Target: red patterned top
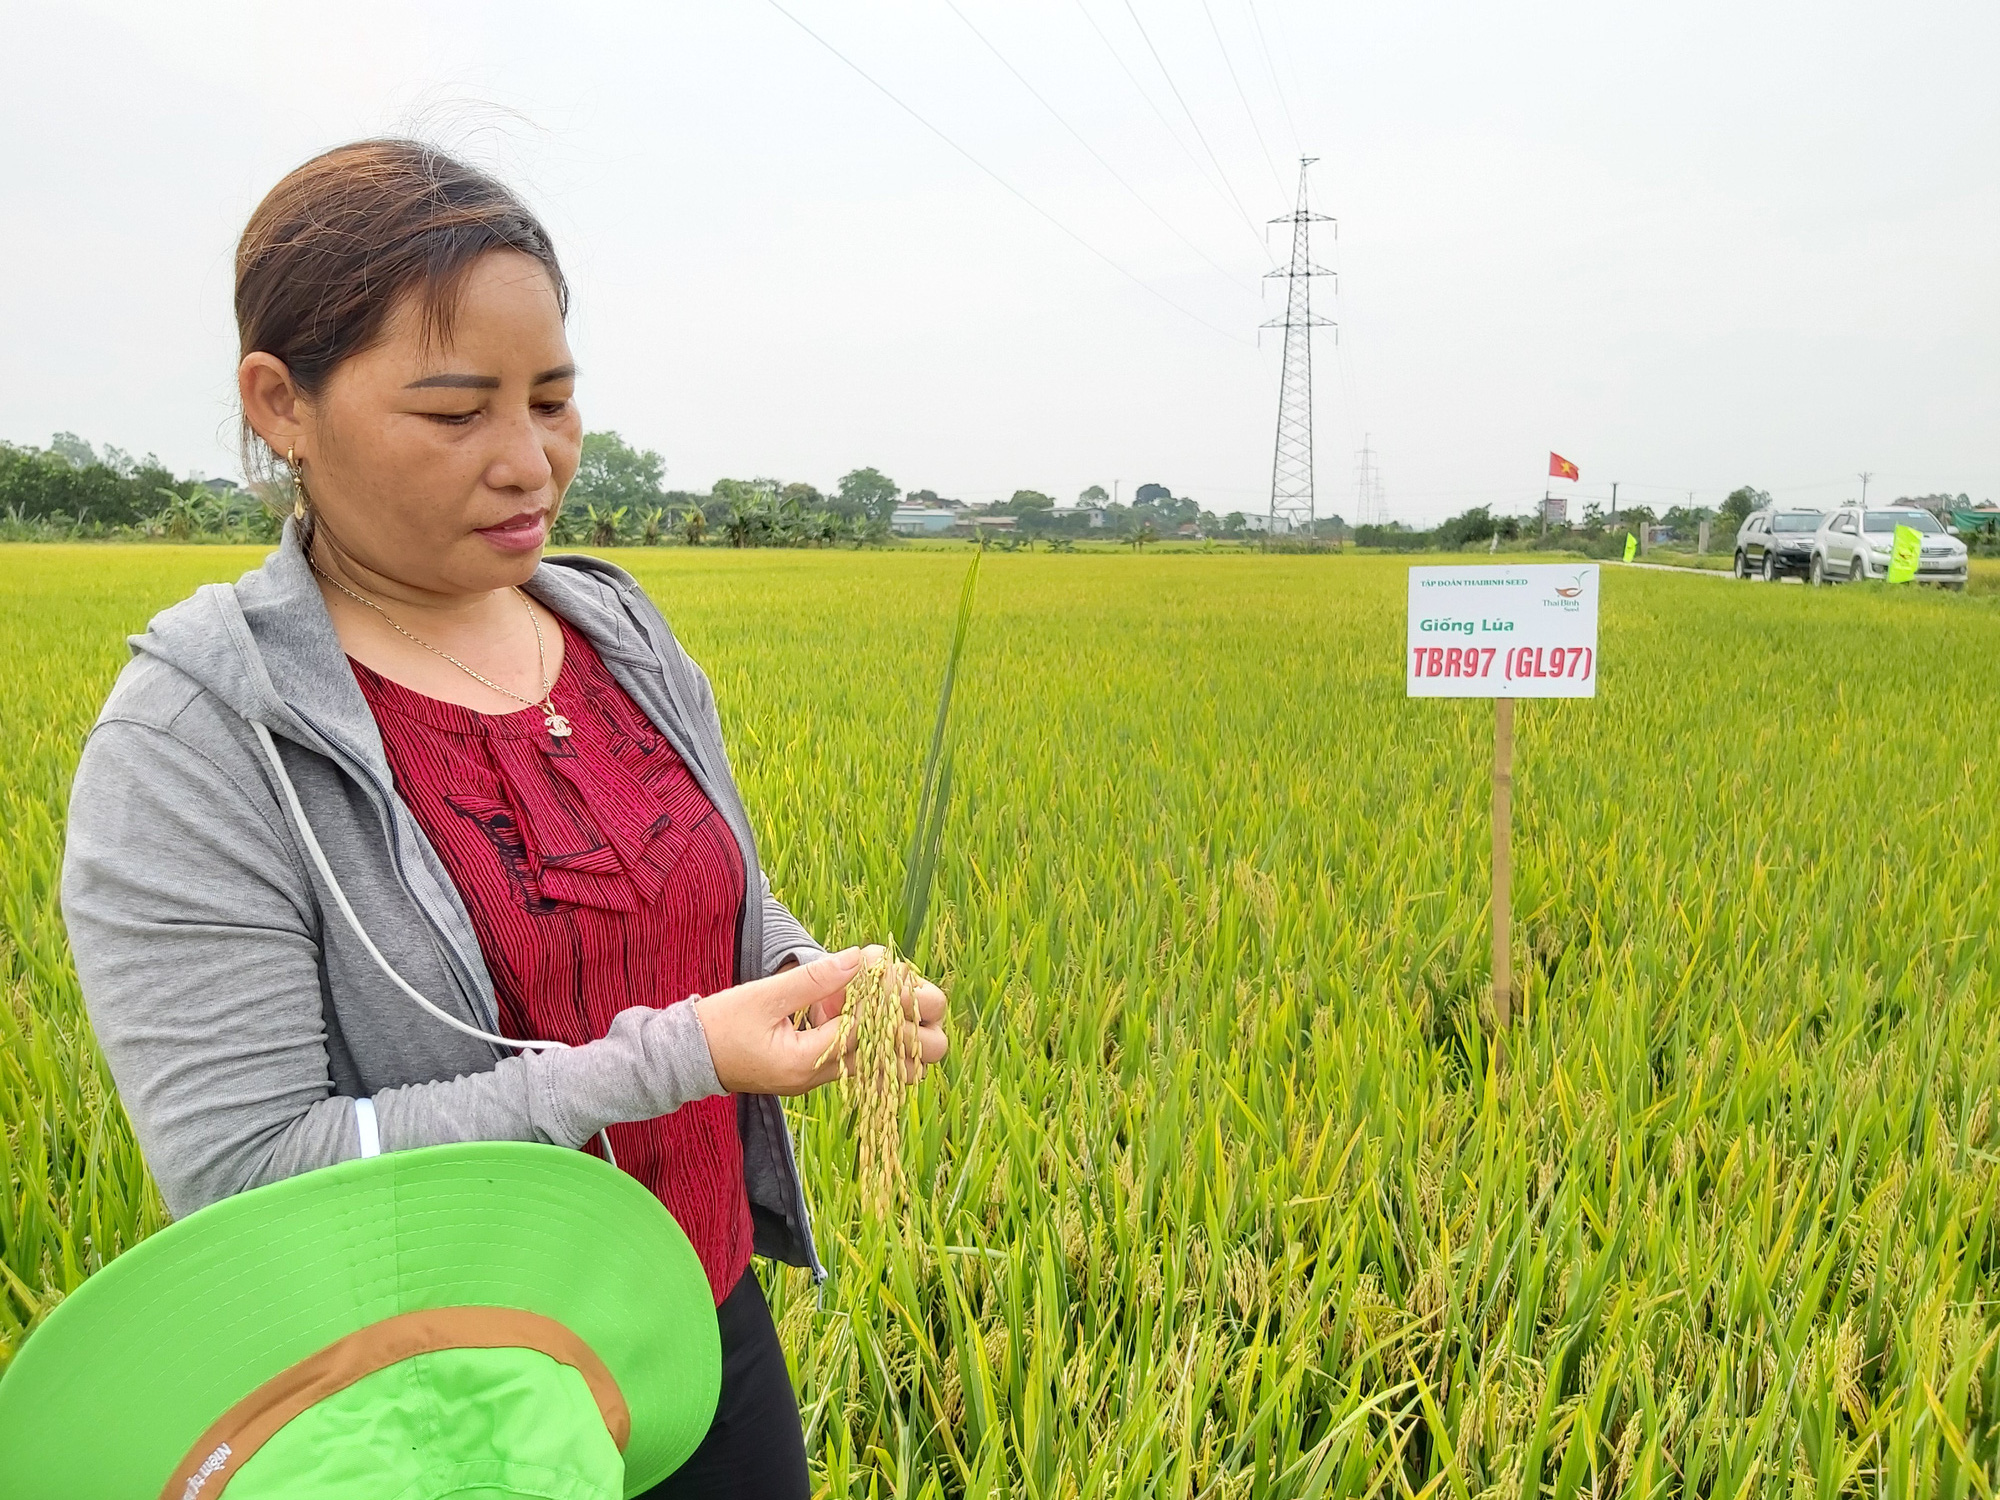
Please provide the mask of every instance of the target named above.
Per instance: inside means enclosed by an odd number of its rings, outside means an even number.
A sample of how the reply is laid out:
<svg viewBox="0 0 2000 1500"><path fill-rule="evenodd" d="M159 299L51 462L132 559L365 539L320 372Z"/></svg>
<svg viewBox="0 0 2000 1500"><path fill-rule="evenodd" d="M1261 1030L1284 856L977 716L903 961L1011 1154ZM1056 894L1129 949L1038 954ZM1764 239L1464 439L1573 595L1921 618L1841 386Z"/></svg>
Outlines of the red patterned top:
<svg viewBox="0 0 2000 1500"><path fill-rule="evenodd" d="M498 998L503 1034L579 1044L603 1035L618 1012L633 1005L663 1007L733 985L739 909L745 894L745 873L736 841L674 749L617 683L585 639L564 624L564 659L552 699L574 729L567 739L552 738L539 708L492 716L418 694L354 662L353 670L376 719L398 790L438 852L470 913ZM696 1101L658 1119L609 1127L616 1162L660 1197L690 1238L719 1305L750 1263L752 1230L733 1095Z"/></svg>

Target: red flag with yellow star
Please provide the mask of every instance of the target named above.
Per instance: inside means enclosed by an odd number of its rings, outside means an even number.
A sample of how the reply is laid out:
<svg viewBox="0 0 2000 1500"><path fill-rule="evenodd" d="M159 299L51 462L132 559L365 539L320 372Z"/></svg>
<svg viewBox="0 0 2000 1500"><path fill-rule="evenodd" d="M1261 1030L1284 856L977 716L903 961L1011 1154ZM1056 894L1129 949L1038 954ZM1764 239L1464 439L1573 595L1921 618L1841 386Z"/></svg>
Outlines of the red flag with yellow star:
<svg viewBox="0 0 2000 1500"><path fill-rule="evenodd" d="M1573 480L1577 480L1580 476L1578 468L1575 464L1552 451L1550 455L1549 476Z"/></svg>

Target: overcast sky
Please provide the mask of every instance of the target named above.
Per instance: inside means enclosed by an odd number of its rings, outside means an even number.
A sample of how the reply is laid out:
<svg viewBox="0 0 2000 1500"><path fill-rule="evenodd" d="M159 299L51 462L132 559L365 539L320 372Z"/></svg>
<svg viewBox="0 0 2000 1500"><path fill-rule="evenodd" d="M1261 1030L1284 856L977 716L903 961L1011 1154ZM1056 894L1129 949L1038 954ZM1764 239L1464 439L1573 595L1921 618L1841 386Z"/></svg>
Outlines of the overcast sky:
<svg viewBox="0 0 2000 1500"><path fill-rule="evenodd" d="M1524 510L1542 493L1550 448L1581 465L1576 493L1667 505L1750 482L1803 502L1843 499L1871 469L1871 495L2000 491L2000 6L1987 3L1350 4L1281 0L715 0L669 4L34 5L0 0L2 439L41 444L62 429L203 473L234 473L231 251L248 211L285 169L361 134L417 129L501 170L546 216L577 291L573 327L586 420L664 454L671 487L704 490L719 475L834 481L856 465L966 499L1160 481L1218 511L1263 509L1268 495L1280 344L1257 325L1282 311L1282 284L1262 281L1289 244L1263 221L1290 208L1300 152L1313 155L1312 202L1340 222L1314 249L1340 276L1316 301L1341 327L1315 350L1320 509L1355 515L1355 449L1372 443L1390 516L1421 522L1479 503Z"/></svg>

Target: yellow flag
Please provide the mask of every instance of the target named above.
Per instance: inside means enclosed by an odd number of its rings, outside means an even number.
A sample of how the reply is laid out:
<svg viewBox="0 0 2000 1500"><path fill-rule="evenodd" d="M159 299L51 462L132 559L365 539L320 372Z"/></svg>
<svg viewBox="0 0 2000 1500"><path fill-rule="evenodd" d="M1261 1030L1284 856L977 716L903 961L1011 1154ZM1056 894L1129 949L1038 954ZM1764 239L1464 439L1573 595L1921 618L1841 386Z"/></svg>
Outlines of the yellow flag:
<svg viewBox="0 0 2000 1500"><path fill-rule="evenodd" d="M1921 548L1921 535L1913 528L1899 524L1894 531L1891 560L1886 573L1886 581L1892 584L1910 582L1917 573Z"/></svg>
<svg viewBox="0 0 2000 1500"><path fill-rule="evenodd" d="M1628 563L1634 561L1637 551L1637 545L1636 536L1629 533L1625 540L1623 560Z"/></svg>

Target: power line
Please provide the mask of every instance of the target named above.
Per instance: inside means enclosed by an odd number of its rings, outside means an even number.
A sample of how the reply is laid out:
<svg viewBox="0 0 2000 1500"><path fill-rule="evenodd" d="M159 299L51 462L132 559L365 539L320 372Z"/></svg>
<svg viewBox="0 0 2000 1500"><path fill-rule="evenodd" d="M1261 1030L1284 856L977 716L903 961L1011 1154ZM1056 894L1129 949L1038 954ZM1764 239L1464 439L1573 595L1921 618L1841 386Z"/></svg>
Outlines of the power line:
<svg viewBox="0 0 2000 1500"><path fill-rule="evenodd" d="M1045 220L1097 258L1171 308L1216 333L1235 342L1249 343L1178 303L1091 243L966 149L783 6L778 0L767 0L772 7L918 123Z"/></svg>
<svg viewBox="0 0 2000 1500"><path fill-rule="evenodd" d="M1162 75L1215 168L1239 214L1254 235L1256 228L1229 180L1226 172L1201 129L1130 0L1124 0L1125 8L1146 45Z"/></svg>
<svg viewBox="0 0 2000 1500"><path fill-rule="evenodd" d="M1232 82L1243 106L1264 159L1281 196L1285 193L1286 188L1262 135L1255 113L1242 86L1208 0L1202 0L1202 6Z"/></svg>
<svg viewBox="0 0 2000 1500"><path fill-rule="evenodd" d="M1185 235L1149 201L1084 137L970 19L953 0L943 0L946 5L1053 118L1143 207L1178 239L1213 268L1247 290L1257 290L1251 284L1238 280L1236 274L1221 265Z"/></svg>
<svg viewBox="0 0 2000 1500"><path fill-rule="evenodd" d="M1074 0L1076 6L1141 98L1159 121L1163 129L1195 168L1204 183L1212 188L1216 187L1207 168L1189 147L1130 67L1119 50L1096 20L1083 0ZM1252 225L1248 228L1264 253L1268 256L1268 244ZM1217 191L1227 196L1227 183Z"/></svg>
<svg viewBox="0 0 2000 1500"><path fill-rule="evenodd" d="M1364 444L1372 433L1365 405L1361 398L1358 363L1347 339L1337 337L1333 343L1336 371L1343 399L1340 404L1341 424L1351 446L1354 425L1360 424L1364 429Z"/></svg>
<svg viewBox="0 0 2000 1500"><path fill-rule="evenodd" d="M1291 113L1284 89L1273 60L1257 10L1255 0L1245 0L1255 28L1261 50L1289 130L1292 135L1295 147L1303 153L1302 141Z"/></svg>

